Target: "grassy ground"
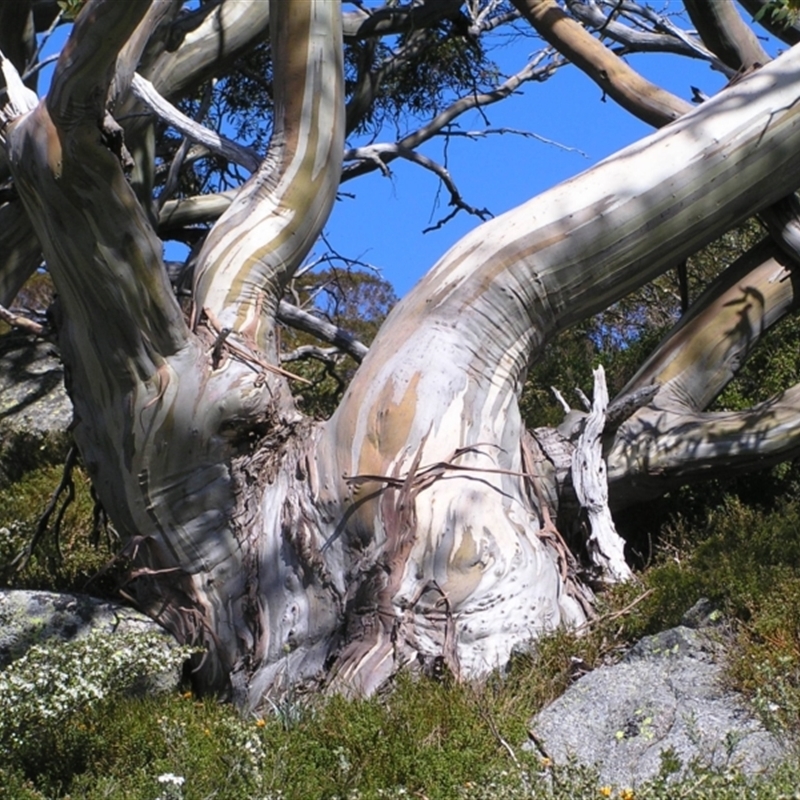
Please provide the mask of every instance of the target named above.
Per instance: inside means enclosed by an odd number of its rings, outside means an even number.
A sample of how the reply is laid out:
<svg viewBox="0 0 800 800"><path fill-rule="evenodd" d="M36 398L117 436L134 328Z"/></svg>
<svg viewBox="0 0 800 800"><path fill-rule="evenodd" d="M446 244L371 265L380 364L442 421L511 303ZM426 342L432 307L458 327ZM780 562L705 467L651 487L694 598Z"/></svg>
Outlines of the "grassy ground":
<svg viewBox="0 0 800 800"><path fill-rule="evenodd" d="M710 773L699 767L681 783L664 777L638 788L601 786L590 770L555 767L537 754L522 750L531 716L570 684L575 656L594 666L617 657L632 640L673 625L702 596L712 599L736 624L736 645L728 666L729 681L748 694L771 727L796 729L800 715L800 502L779 500L765 510L729 498L690 520L677 518L662 528L652 563L640 572L638 581L603 596L599 620L580 636L564 631L542 640L535 654L517 657L507 671L478 686L400 678L392 689L379 697L360 701L294 697L260 717L242 717L232 708L187 692L148 699L123 698L110 693L69 713L39 718L34 735L0 743L0 797L171 800L269 798L427 798L431 799L536 798L800 798L800 758L768 777L750 782L735 773ZM6 580L18 585L82 589L90 573L109 560L102 536L97 550L86 546L92 507L84 479L77 474L78 503L61 539L59 556L51 539L21 575L8 573ZM0 497L0 556L7 564L35 527L35 510L41 509L58 473L44 470Z"/></svg>

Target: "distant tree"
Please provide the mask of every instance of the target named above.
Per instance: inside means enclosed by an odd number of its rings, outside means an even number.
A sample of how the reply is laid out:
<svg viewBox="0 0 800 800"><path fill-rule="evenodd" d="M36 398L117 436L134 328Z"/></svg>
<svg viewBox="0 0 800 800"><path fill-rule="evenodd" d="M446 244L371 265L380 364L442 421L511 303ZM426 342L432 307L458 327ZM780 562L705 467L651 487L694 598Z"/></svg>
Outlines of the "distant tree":
<svg viewBox="0 0 800 800"><path fill-rule="evenodd" d="M393 287L378 275L364 270L327 268L312 272L307 272L291 282L287 298L299 308L311 309L323 319L340 330L349 332L357 343L369 346L392 307L397 301ZM292 388L304 413L317 419L327 419L334 413L347 384L352 378L361 359L358 353L348 354L335 345L320 347L318 338L311 333L299 331L284 324L281 335L281 363L305 380L302 384L295 382Z"/></svg>
<svg viewBox="0 0 800 800"><path fill-rule="evenodd" d="M686 1L697 35L636 2L448 0L342 6L335 0L148 0L20 1L0 3L0 45L6 90L0 134L0 304L7 307L27 278L44 263L59 296L52 313L75 413L74 436L97 494L125 543L121 555L131 562L126 594L184 641L202 642L208 651L195 672L198 684L252 706L298 682L371 693L401 668L448 669L461 678L482 676L543 630L584 621L592 614L593 587L631 577L610 512L706 476L740 473L794 456L800 442L799 386L748 409L708 411L768 329L796 309L797 205L791 193L800 185L800 53L790 50L772 63L732 3ZM487 214L465 202L448 170L417 150L434 136L457 135L453 125L464 111L502 100L526 82L545 79L568 61L587 73L609 98L663 130L463 237L389 314L368 350L339 327L378 285L363 277L349 313L324 320L317 303L302 308L309 287L285 295L322 231L342 182L406 158L441 177L455 213ZM674 317L674 303L660 309L645 295L624 298L679 266L709 242L758 212L771 234L721 271L698 295L681 279L682 315L609 406L599 372L591 412L570 410L558 428L525 429L518 404L529 366L558 333L606 311L605 322L589 324L590 348L609 338L638 342L632 327ZM304 414L294 395L283 324L291 324L362 361L328 421ZM640 78L619 55L652 50L706 60L732 77L730 87L697 108ZM500 76L484 44L501 25L548 43L515 76ZM45 99L35 95L37 38L65 12L75 19ZM182 241L190 251L184 263L164 262L163 241ZM410 131L391 143L371 140L387 119ZM573 508L580 545L554 526ZM208 125L238 134L227 141Z"/></svg>

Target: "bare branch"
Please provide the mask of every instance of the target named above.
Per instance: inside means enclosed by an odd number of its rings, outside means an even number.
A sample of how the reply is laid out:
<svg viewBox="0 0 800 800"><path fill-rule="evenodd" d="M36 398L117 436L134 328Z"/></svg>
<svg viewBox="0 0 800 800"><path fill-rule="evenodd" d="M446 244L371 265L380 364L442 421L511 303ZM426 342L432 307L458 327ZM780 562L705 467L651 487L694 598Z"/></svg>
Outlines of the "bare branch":
<svg viewBox="0 0 800 800"><path fill-rule="evenodd" d="M678 28L669 33L659 33L637 30L606 15L596 2L584 2L577 0L567 0L567 7L572 15L585 25L623 46L627 52L654 52L673 53L700 59L715 61L714 56L695 39L683 33L677 34Z"/></svg>
<svg viewBox="0 0 800 800"><path fill-rule="evenodd" d="M152 45L152 39L159 27L169 25L177 15L182 4L179 0L152 0L150 7L142 20L121 50L117 59L114 76L109 93L108 105L115 113L127 96L134 74L148 45Z"/></svg>
<svg viewBox="0 0 800 800"><path fill-rule="evenodd" d="M313 359L329 364L335 363L335 356L342 354L338 348L334 347L324 349L313 345L304 345L290 352L281 354L280 359L282 363L286 363L294 361Z"/></svg>
<svg viewBox="0 0 800 800"><path fill-rule="evenodd" d="M652 23L655 30L673 36L678 40L683 42L698 57L706 59L717 69L724 74L731 74L730 68L710 50L687 33L674 24L669 18L658 13L648 6L644 6L623 0L620 5L624 14L636 24L643 24L639 21L643 18L648 20Z"/></svg>
<svg viewBox="0 0 800 800"><path fill-rule="evenodd" d="M692 109L690 104L647 81L590 34L575 20L570 17L552 0L511 0L521 13L543 38L582 70L618 103L637 117L657 127L671 122Z"/></svg>
<svg viewBox="0 0 800 800"><path fill-rule="evenodd" d="M242 166L250 172L255 172L261 162L259 156L252 151L203 126L184 114L160 95L149 81L138 74L133 75L131 87L137 97L163 120L167 122L188 138L205 146L212 152Z"/></svg>
<svg viewBox="0 0 800 800"><path fill-rule="evenodd" d="M513 93L525 82L545 80L566 62L558 57L545 61L552 56L552 51L547 50L539 53L521 70L493 89L487 92L471 94L460 98L420 128L398 141L396 145L407 150L413 150L439 133L465 112L501 101ZM348 166L342 171L342 182L373 171L378 167L374 159L365 159ZM387 154L386 159L381 161L385 167L393 158L400 157L396 155Z"/></svg>
<svg viewBox="0 0 800 800"><path fill-rule="evenodd" d="M565 413L570 413L571 409L572 410L560 391L555 387L551 386L550 388L555 398L562 408Z"/></svg>
<svg viewBox="0 0 800 800"><path fill-rule="evenodd" d="M0 319L12 327L40 336L45 336L46 330L44 326L22 315L14 313L1 304L0 306Z"/></svg>
<svg viewBox="0 0 800 800"><path fill-rule="evenodd" d="M167 201L161 210L159 217L159 231L164 233L187 226L215 221L228 209L236 194L236 189L232 191Z"/></svg>
<svg viewBox="0 0 800 800"><path fill-rule="evenodd" d="M735 70L752 67L756 64L765 64L771 59L751 30L742 19L733 2L718 3L705 0L685 0L685 6L704 43L729 67Z"/></svg>
<svg viewBox="0 0 800 800"><path fill-rule="evenodd" d="M587 159L589 158L588 154L579 149L548 138L534 132L513 128L506 127L496 128L487 128L483 130L477 130L463 131L451 126L436 135L446 137L462 137L474 140L492 135L510 135L533 139L547 145L555 147L566 152L571 152L576 153Z"/></svg>
<svg viewBox="0 0 800 800"><path fill-rule="evenodd" d="M368 347L342 329L285 301L281 301L278 311L278 320L292 327L310 334L335 346L337 350L347 353L360 363L368 351Z"/></svg>
<svg viewBox="0 0 800 800"><path fill-rule="evenodd" d="M399 157L419 165L432 172L440 178L450 193L449 205L454 206L454 211L444 219L432 227L427 228L422 232L428 232L439 228L461 210L477 217L483 221L491 217L491 213L486 209L478 209L466 203L463 199L449 172L446 168L429 158L413 150L408 149L397 143L387 143L366 146L349 150L344 154L344 161L356 160L374 162L386 176L390 173L386 162Z"/></svg>
<svg viewBox="0 0 800 800"><path fill-rule="evenodd" d="M58 56L48 58L41 62L39 60L39 56L62 19L64 14L64 9L59 8L58 12L40 38L37 48L28 61L25 66L28 71L40 68L45 64L50 62Z"/></svg>

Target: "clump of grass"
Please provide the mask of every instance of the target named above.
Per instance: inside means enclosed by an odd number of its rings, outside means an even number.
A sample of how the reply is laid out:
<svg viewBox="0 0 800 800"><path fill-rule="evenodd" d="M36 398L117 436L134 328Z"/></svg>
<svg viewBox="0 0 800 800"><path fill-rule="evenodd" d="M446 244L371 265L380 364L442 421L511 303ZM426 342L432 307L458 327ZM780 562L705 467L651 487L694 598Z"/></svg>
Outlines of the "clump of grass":
<svg viewBox="0 0 800 800"><path fill-rule="evenodd" d="M89 478L78 466L71 473L76 495L64 513L57 541L52 532L55 513L51 519L49 528L22 570L11 565L33 539L38 523L62 477L63 466L52 465L30 471L20 481L0 490L0 587L62 591L88 591L100 595L111 590L117 574L110 572L99 579L95 578L114 557L116 544L105 535L93 537L94 500L91 495Z"/></svg>
<svg viewBox="0 0 800 800"><path fill-rule="evenodd" d="M158 793L157 776L168 774L183 777L182 798L217 798L278 797L288 800L315 798L427 797L431 800L468 797L479 788L503 781L510 792L549 779L539 755L522 751L530 716L570 680L573 648L593 659L603 639L595 634L580 639L563 631L545 639L537 652L518 656L509 670L478 686L459 683L446 675L441 682L402 675L387 693L368 699L349 700L340 696L286 701L281 707L282 714L267 713L264 717L243 717L233 708L210 699L199 700L188 694L142 699L115 697L76 712L52 727L45 722L49 758L43 759L19 747L9 768L18 787L27 787L21 797L154 798Z"/></svg>
<svg viewBox="0 0 800 800"><path fill-rule="evenodd" d="M562 693L579 674L615 657L637 638L675 625L699 597L708 597L728 616L735 637L729 669L731 682L750 695L772 725L797 725L800 713L800 502L787 500L766 511L730 499L708 514L700 526L679 520L670 525L655 562L635 582L607 592L601 599L598 619L581 632L560 631L539 640L535 649L515 656L508 668L478 686L460 684L447 675L440 681L400 676L391 690L373 699L289 698L263 717L243 717L229 706L188 694L151 698L109 697L91 708L79 708L47 732L49 758L24 757L24 753L0 756L0 784L8 797L29 799L74 797L140 799L169 798L279 798L283 800L427 797L431 800L472 800L514 798L649 800L672 798L793 798L800 783L800 759L793 759L768 777L750 780L735 772L705 770L699 762L680 781L668 774L636 788L603 786L591 769L553 766L536 751L523 751L530 719L543 706ZM9 515L27 524L61 474L56 470L36 475ZM97 555L80 556L88 530L90 499L87 491L82 518L64 529L76 538L65 542L66 555L88 562ZM44 561L31 563L43 585L55 585ZM12 495L0 495L3 510Z"/></svg>
<svg viewBox="0 0 800 800"><path fill-rule="evenodd" d="M729 674L733 685L752 697L767 715L771 724L783 724L797 729L800 724L800 626L800 500L784 500L766 511L729 497L721 507L709 513L702 528L689 528L681 520L669 527L658 561L641 575L642 586L651 593L624 619L622 637L633 640L678 624L683 614L701 597L709 598L724 612L734 627L736 642L730 653ZM630 596L633 586L617 588L611 601L620 604Z"/></svg>
<svg viewBox="0 0 800 800"><path fill-rule="evenodd" d="M289 729L276 718L242 717L229 706L210 700L198 701L189 694L147 699L118 699L75 716L61 728L61 739L35 772L0 762L0 779L11 797L147 800L165 796L182 800L213 797L217 800L338 798L342 800L425 797L431 800L602 800L673 800L677 797L723 800L792 798L800 779L800 764L788 763L767 778L749 779L734 771L708 770L698 763L680 781L666 774L635 788L603 785L594 770L576 765L557 767L533 752L523 751L516 741L506 749L492 726L508 733L499 714L489 726L486 715L499 710L458 686L405 679L392 692L380 699L348 701L338 697L309 704Z"/></svg>

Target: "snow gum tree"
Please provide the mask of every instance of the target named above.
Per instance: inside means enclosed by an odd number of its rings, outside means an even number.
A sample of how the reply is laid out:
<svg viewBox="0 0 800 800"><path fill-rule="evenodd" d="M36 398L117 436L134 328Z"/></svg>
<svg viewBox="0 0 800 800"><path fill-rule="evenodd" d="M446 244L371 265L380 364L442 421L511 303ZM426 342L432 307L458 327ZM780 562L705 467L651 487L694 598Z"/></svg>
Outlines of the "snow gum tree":
<svg viewBox="0 0 800 800"><path fill-rule="evenodd" d="M800 387L742 413L706 411L768 328L796 307L797 206L792 196L800 181L800 52L790 49L771 63L732 3L686 0L696 34L636 3L432 0L372 7L329 0L213 0L96 0L67 4L76 16L45 98L35 93L36 34L58 21L59 4L38 0L0 3L0 43L5 90L0 133L0 301L5 318L23 326L25 320L6 309L27 277L44 263L59 293L53 316L74 410L74 437L97 494L122 538L130 570L124 593L181 639L207 648L196 675L202 686L252 706L298 682L369 694L399 670L446 668L463 680L483 676L543 631L587 621L597 586L631 577L611 511L704 475L748 470L797 455L800 440ZM454 246L392 311L369 349L284 297L327 221L342 181L405 158L440 175L457 210L471 211L446 170L416 150L467 110L500 100L526 81L545 78L568 60L588 74L609 96L660 130L589 170L475 229ZM755 212L763 214L772 235L728 268L693 305L617 399L610 402L599 371L591 410L569 413L560 428L526 431L517 405L530 363L558 332L620 300ZM398 142L345 147L349 136L370 122L390 81L401 94L409 66L453 46L467 60L486 34L502 24L533 31L549 45L517 74L429 108L432 117ZM363 361L330 420L316 421L303 415L290 390L293 377L282 364L278 323L298 326ZM174 103L190 97L201 121L231 68L269 40L268 65L258 79L271 109L271 136L266 154L225 138L181 113ZM653 50L704 59L732 77L729 87L696 108L642 79L602 39L626 51ZM245 180L192 195L186 171L208 154L251 174ZM164 239L193 244L185 265L164 261Z"/></svg>

